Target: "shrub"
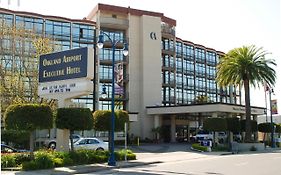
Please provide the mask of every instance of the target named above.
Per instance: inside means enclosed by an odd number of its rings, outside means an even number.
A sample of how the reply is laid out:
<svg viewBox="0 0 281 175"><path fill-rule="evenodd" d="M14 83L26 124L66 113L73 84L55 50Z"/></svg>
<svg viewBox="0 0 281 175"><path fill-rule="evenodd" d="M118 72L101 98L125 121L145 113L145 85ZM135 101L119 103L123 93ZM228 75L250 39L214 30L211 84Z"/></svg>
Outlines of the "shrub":
<svg viewBox="0 0 281 175"><path fill-rule="evenodd" d="M222 131L226 131L227 127L227 124L225 119L224 118L220 118L216 117L218 118L207 118L204 122L203 126L204 130L217 132Z"/></svg>
<svg viewBox="0 0 281 175"><path fill-rule="evenodd" d="M44 169L53 168L54 166L53 158L52 154L49 153L44 151L40 151L36 153L35 156L35 160L34 160L36 164L38 169Z"/></svg>
<svg viewBox="0 0 281 175"><path fill-rule="evenodd" d="M262 123L258 124L258 131L265 133L270 133L272 130L272 124L270 123ZM273 124L275 125L274 122Z"/></svg>
<svg viewBox="0 0 281 175"><path fill-rule="evenodd" d="M16 165L21 165L23 161L24 162L31 161L32 159L32 155L31 157L30 153L16 153L18 154L14 154L15 159L16 163Z"/></svg>
<svg viewBox="0 0 281 175"><path fill-rule="evenodd" d="M219 145L212 147L212 151L227 151L228 149L228 147L226 146L222 146Z"/></svg>
<svg viewBox="0 0 281 175"><path fill-rule="evenodd" d="M257 121L253 120L250 121L251 125L251 132L257 132L258 130ZM246 120L240 120L241 127L241 131L244 132L246 131L245 126L246 128Z"/></svg>
<svg viewBox="0 0 281 175"><path fill-rule="evenodd" d="M66 153L68 152L61 152L41 150L34 153L33 160L29 154L2 154L1 165L2 168L11 167L16 167L22 165L22 170L32 170L52 168L57 167L64 166L81 164L96 163L100 163L107 162L109 155L109 151L82 150ZM115 151L116 160L124 160L126 151L125 150ZM127 150L127 160L135 160L136 156L131 150Z"/></svg>
<svg viewBox="0 0 281 175"><path fill-rule="evenodd" d="M52 160L53 162L55 167L60 167L64 166L64 160L61 158L55 157L57 158L53 158Z"/></svg>
<svg viewBox="0 0 281 175"><path fill-rule="evenodd" d="M127 160L136 160L136 155L134 154L133 153L131 150L127 150L123 149L117 152L115 152L115 156L117 161L124 160L125 160L125 156L127 156Z"/></svg>
<svg viewBox="0 0 281 175"><path fill-rule="evenodd" d="M240 123L239 118L235 117L231 118L226 118L227 128L228 131L235 132L240 132L241 128L241 127Z"/></svg>
<svg viewBox="0 0 281 175"><path fill-rule="evenodd" d="M29 162L23 162L22 165L22 170L34 170L39 169L38 166L34 160L33 160Z"/></svg>
<svg viewBox="0 0 281 175"><path fill-rule="evenodd" d="M1 157L1 168L14 167L16 167L17 166L16 161L14 154L2 154Z"/></svg>
<svg viewBox="0 0 281 175"><path fill-rule="evenodd" d="M69 155L71 159L72 159L74 164L85 164L89 163L89 150L76 150L78 151L73 151L69 152Z"/></svg>
<svg viewBox="0 0 281 175"><path fill-rule="evenodd" d="M7 143L13 143L14 147L17 148L28 148L29 144L29 132L25 131L9 130L2 130L1 133L1 141Z"/></svg>
<svg viewBox="0 0 281 175"><path fill-rule="evenodd" d="M202 146L198 143L194 143L193 145L192 143L192 148L198 150L200 150L206 152L207 150L207 146Z"/></svg>

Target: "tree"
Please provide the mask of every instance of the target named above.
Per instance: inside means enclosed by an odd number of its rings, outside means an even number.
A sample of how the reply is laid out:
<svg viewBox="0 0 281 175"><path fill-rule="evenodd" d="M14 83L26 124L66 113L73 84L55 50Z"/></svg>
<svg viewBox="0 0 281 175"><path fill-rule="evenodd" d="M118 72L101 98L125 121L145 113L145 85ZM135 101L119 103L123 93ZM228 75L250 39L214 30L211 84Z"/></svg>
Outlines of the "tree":
<svg viewBox="0 0 281 175"><path fill-rule="evenodd" d="M55 120L56 127L62 129L69 129L71 135L75 133L73 132L76 130L89 130L93 128L94 119L90 109L88 108L59 108L57 111L56 117ZM70 137L71 143L71 149L73 152L73 141L72 137Z"/></svg>
<svg viewBox="0 0 281 175"><path fill-rule="evenodd" d="M14 105L10 105L7 109L5 113L4 119L5 121L6 129L9 129L22 131L29 131L30 133L30 147L31 153L34 149L33 139L33 132L37 129L48 129L52 128L53 124L53 116L51 108L47 105L31 104L16 104Z"/></svg>
<svg viewBox="0 0 281 175"><path fill-rule="evenodd" d="M257 121L253 120L250 120L250 133L255 132L259 131L258 130L258 128ZM244 119L245 120L240 120L241 130L242 132L246 132L246 120Z"/></svg>
<svg viewBox="0 0 281 175"><path fill-rule="evenodd" d="M129 128L129 115L127 111L122 110L118 110L115 112L116 114L115 130L118 131L124 131L124 124L127 123L128 125L128 130Z"/></svg>
<svg viewBox="0 0 281 175"><path fill-rule="evenodd" d="M94 129L98 131L109 131L111 127L111 111L109 110L96 110L93 115L94 117ZM118 110L116 111L115 112L115 131L123 131L124 129L124 125L125 123L129 123L129 116L127 111L122 110Z"/></svg>
<svg viewBox="0 0 281 175"><path fill-rule="evenodd" d="M260 132L267 133L271 133L272 131L272 124L270 123L261 123L259 124L258 125L258 131ZM275 125L277 124L272 123Z"/></svg>
<svg viewBox="0 0 281 175"><path fill-rule="evenodd" d="M261 48L257 48L253 45L250 46L245 46L237 48L231 50L219 60L219 64L217 66L217 73L216 80L219 86L226 87L231 85L244 86L245 96L246 132L246 136L245 141L248 142L251 140L251 128L250 119L251 115L250 96L250 84L254 87L261 85L259 84L264 84L264 82L271 86L275 85L276 75L275 70L271 67L276 65L274 60L265 58L268 53Z"/></svg>
<svg viewBox="0 0 281 175"><path fill-rule="evenodd" d="M240 132L241 128L241 127L240 123L239 118L233 117L235 118L226 118L227 127L227 131L234 132Z"/></svg>
<svg viewBox="0 0 281 175"><path fill-rule="evenodd" d="M0 19L0 62L1 60L0 69L0 91L1 99L0 97L1 109L4 112L8 106L12 104L29 103L38 103L43 102L41 98L40 100L37 92L38 88L38 66L39 55L49 53L54 50L54 41L42 35L37 33L36 30L26 29L22 24L12 25L6 24L4 20ZM47 102L52 105L53 104L53 100Z"/></svg>
<svg viewBox="0 0 281 175"><path fill-rule="evenodd" d="M227 124L225 119L223 118L213 117L211 118L207 118L204 122L203 126L204 130L211 131L213 131L214 132L213 135L213 139L214 137L213 141L215 141L215 132L216 132L222 131L226 131L227 127Z"/></svg>

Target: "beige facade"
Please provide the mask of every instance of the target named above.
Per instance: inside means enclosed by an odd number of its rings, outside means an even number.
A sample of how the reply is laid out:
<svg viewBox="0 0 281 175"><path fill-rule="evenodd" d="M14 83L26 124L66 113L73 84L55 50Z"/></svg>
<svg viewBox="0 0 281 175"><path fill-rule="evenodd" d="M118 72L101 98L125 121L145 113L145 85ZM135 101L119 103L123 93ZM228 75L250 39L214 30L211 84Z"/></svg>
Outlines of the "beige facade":
<svg viewBox="0 0 281 175"><path fill-rule="evenodd" d="M176 25L176 21L166 17L161 13L145 11L128 8L106 5L102 4L98 4L94 10L88 15L87 19L96 22L97 33L99 29L116 30L123 30L126 35L127 42L129 43L129 50L128 63L126 66L127 73L129 77L128 83L126 84L127 98L126 110L130 112L137 113L137 121L132 122L130 128L130 133L143 138L153 138L152 128L163 126L167 126L170 133L170 141L175 143L177 134L177 125L187 129L187 135L190 135L190 128L198 128L198 114L202 113L203 117L211 117L240 115L242 119L245 110L243 105L235 105L239 89L229 88L228 102L234 105L222 104L218 103L201 105L194 105L190 102L185 105L177 105L177 99L176 90L169 95L172 105L170 106L163 105L163 86L168 86L175 89L175 82L168 83L163 81L163 69L166 69L176 75L176 71L169 68L163 68L164 60L163 55L167 55L173 59L173 65L175 65L176 52L175 51L177 40L181 43L186 43L191 45L191 47L196 47L207 55L208 52L223 55L219 51L176 38L174 29ZM263 114L264 108L252 108L253 115L258 115ZM173 44L168 46L172 50L167 50L163 49L166 39ZM202 66L210 66L198 61L194 61L194 65L198 62ZM204 75L197 73L197 76L204 76ZM220 92L216 91L217 95ZM194 92L198 90L193 89Z"/></svg>

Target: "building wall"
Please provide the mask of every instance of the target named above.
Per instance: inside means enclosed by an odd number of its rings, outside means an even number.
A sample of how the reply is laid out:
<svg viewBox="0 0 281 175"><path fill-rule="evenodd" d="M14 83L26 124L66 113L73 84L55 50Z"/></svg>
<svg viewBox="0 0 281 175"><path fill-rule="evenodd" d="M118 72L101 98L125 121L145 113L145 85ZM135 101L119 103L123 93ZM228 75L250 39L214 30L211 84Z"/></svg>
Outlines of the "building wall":
<svg viewBox="0 0 281 175"><path fill-rule="evenodd" d="M152 105L161 104L161 19L158 17L153 17L144 15L139 17L137 16L131 16L129 24L130 24L129 32L130 34L129 38L130 44L130 64L129 72L130 76L129 87L129 91L130 95L128 104L129 104L128 110L139 113L138 122L132 123L133 127L131 129L133 133L139 133L142 138L150 137L151 133L151 129L153 126L153 116L146 116L146 105ZM152 31L156 34L156 39L152 39L150 36Z"/></svg>

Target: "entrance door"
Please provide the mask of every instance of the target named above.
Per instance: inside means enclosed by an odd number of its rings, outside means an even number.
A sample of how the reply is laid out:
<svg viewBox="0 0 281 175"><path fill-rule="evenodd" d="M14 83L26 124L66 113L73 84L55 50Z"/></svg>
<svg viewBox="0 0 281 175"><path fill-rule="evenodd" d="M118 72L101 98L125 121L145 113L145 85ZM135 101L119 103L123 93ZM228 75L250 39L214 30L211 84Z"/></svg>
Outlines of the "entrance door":
<svg viewBox="0 0 281 175"><path fill-rule="evenodd" d="M184 125L176 125L176 141L179 142L188 142L188 126Z"/></svg>

